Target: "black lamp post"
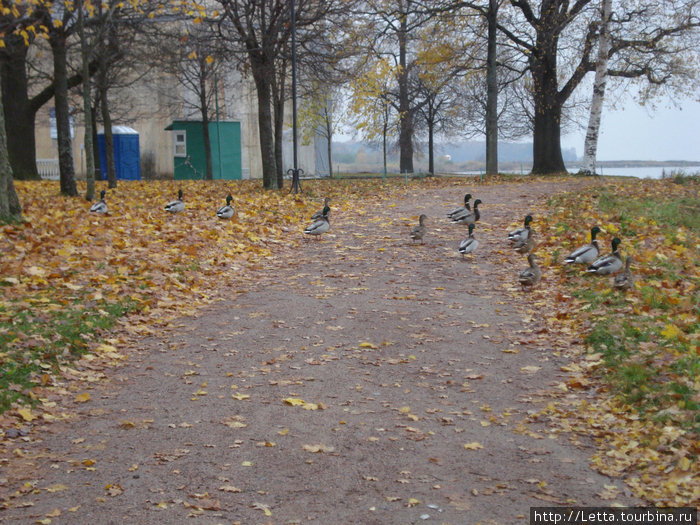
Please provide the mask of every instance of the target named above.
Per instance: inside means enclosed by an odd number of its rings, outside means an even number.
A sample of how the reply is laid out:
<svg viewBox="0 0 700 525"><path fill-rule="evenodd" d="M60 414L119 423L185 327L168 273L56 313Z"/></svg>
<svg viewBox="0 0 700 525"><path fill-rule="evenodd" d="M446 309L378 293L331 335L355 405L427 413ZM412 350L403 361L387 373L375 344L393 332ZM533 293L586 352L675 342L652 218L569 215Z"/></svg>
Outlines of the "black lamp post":
<svg viewBox="0 0 700 525"><path fill-rule="evenodd" d="M296 38L295 15L295 0L291 0L291 37L292 59L292 94L293 116L293 168L287 171L292 174L292 191L296 194L301 191L300 178L300 174L304 171L298 168L298 161L297 120L297 107L296 74Z"/></svg>

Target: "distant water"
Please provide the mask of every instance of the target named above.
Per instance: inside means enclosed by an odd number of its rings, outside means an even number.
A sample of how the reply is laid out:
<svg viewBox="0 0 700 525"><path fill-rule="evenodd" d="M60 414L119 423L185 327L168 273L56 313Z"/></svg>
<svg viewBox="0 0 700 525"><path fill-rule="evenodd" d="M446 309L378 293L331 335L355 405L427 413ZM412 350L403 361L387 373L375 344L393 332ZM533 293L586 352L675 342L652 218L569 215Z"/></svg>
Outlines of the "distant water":
<svg viewBox="0 0 700 525"><path fill-rule="evenodd" d="M700 174L700 165L696 166L667 166L659 167L655 166L645 167L598 167L597 172L600 175L623 176L642 178L660 179L664 173L669 176L675 173L681 173L687 175ZM523 169L511 170L498 170L502 173L528 174L530 169L523 167ZM458 172L462 175L480 175L484 173L483 171L475 170L474 171ZM579 168L571 168L567 171L571 173L577 173Z"/></svg>

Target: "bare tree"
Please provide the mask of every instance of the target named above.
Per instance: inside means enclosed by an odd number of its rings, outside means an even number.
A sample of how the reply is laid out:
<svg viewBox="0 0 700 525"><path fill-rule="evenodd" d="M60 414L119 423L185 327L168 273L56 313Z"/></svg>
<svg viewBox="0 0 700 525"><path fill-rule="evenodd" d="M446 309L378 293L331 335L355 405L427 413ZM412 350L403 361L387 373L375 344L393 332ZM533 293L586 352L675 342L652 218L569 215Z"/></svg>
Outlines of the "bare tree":
<svg viewBox="0 0 700 525"><path fill-rule="evenodd" d="M486 174L493 175L498 174L498 87L497 64L497 16L499 5L498 0L489 0L487 15L487 49L486 72L487 99L486 108Z"/></svg>
<svg viewBox="0 0 700 525"><path fill-rule="evenodd" d="M531 77L534 108L533 157L533 173L549 173L565 171L561 150L561 133L562 109L589 71L595 71L596 61L591 58L598 41L599 16L595 15L595 2L591 0L541 0L538 10L531 0L509 0L510 10L499 17L498 28L512 46L523 53L523 71L527 71ZM697 36L698 18L698 0L670 0L659 4L650 3L640 7L621 2L619 15L612 20L609 75L644 80L648 88L653 90L663 86L673 86L674 80L693 78L694 72L684 65L683 57L687 58L695 52L690 41Z"/></svg>
<svg viewBox="0 0 700 525"><path fill-rule="evenodd" d="M276 68L280 65L278 58L285 55L291 38L290 3L286 0L216 0L223 10L222 18L219 25L219 32L244 53L247 67L252 75L256 90L258 106L258 123L263 173L263 184L266 189L274 189L279 188L277 162L275 151L275 134L273 130L273 85L276 79L279 85ZM313 25L330 15L334 0L296 0L296 27L300 29Z"/></svg>

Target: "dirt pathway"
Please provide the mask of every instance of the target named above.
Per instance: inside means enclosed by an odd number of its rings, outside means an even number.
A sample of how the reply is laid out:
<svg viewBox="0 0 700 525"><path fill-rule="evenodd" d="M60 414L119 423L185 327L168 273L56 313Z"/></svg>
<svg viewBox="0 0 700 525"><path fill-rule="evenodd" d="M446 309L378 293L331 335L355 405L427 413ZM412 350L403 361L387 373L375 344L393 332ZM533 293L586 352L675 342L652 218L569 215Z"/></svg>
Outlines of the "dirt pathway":
<svg viewBox="0 0 700 525"><path fill-rule="evenodd" d="M554 353L570 342L552 341L546 348L531 341L542 324L521 305L532 299L526 294L512 292L525 259L510 252L504 238L510 224L536 209L537 200L554 189L550 184L469 187L483 202L483 217L475 233L481 244L475 257L462 260L455 249L466 230L445 220L445 213L459 204L465 189L416 189L415 194L358 217L349 211L332 214L332 231L317 242L312 240L284 255L306 261L302 266L281 264L244 290L231 290L230 300L212 305L194 318L186 318L174 329L142 341L140 351L91 392L91 400L79 406L80 419L51 426L52 432L18 443L13 459L5 461L6 509L0 513L0 521L63 524L263 523L288 524L528 523L529 507L569 503L584 506L636 503L622 493L610 501L610 486L623 484L596 474L587 466L593 449L583 438L559 434L544 425L520 425L523 417L549 403L548 392L566 376L559 369L566 361ZM407 233L421 212L429 216L426 245L410 245Z"/></svg>

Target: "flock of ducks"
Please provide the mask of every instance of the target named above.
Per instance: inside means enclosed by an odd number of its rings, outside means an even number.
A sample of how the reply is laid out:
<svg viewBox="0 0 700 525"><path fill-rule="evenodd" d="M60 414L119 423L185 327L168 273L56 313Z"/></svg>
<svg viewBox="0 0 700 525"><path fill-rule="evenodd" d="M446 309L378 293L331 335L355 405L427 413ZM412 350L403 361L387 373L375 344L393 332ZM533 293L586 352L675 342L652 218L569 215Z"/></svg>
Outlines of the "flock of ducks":
<svg viewBox="0 0 700 525"><path fill-rule="evenodd" d="M168 213L176 214L185 210L186 206L183 197L183 192L180 188L178 191L178 198L167 203L164 208ZM217 210L216 216L222 219L229 219L233 217L235 213L235 210L231 204L233 197L229 194L226 198L226 204ZM100 191L100 200L91 206L89 211L92 213L101 214L103 215L108 214L108 207L105 201L105 190Z"/></svg>
<svg viewBox="0 0 700 525"><path fill-rule="evenodd" d="M594 226L590 231L591 241L575 250L564 259L564 264L580 264L587 265L587 272L599 275L614 275L613 287L625 290L633 285L634 280L630 268L633 259L628 255L624 263L618 247L622 242L617 236L611 240L612 252L602 257L596 237L602 231L600 227ZM519 273L518 280L524 290L530 290L541 280L542 272L535 260L534 251L536 244L531 226L534 217L527 214L522 227L508 233L508 240L515 252L527 256L528 266ZM464 199L464 204L446 214L452 223L468 225L468 236L459 243L458 250L463 257L476 251L480 244L473 234L475 227L481 216L478 206L483 202L479 199L475 200L472 208L469 202L473 195L466 193ZM322 208L311 216L311 223L303 230L304 234L320 237L330 229L329 212L330 198L326 197ZM425 213L419 216L419 224L412 228L409 234L412 241L420 241L421 245L427 230ZM165 211L175 214L184 211L186 207L183 197L183 191L179 190L177 199L169 202L164 207ZM231 203L233 199L230 193L226 198L226 204L216 211L216 216L222 219L231 219L236 213ZM103 189L100 194L100 200L91 206L90 213L107 214L108 208L105 199L105 193Z"/></svg>
<svg viewBox="0 0 700 525"><path fill-rule="evenodd" d="M619 249L621 241L617 236L611 242L612 249L610 254L602 256L595 236L602 231L600 227L594 226L591 230L591 242L578 248L565 258L564 264L581 264L586 265L588 273L600 275L615 275L613 286L619 289L629 289L634 283L630 268L632 258L628 256L624 264ZM528 266L518 274L518 281L524 290L530 290L541 280L542 271L536 262L534 252L536 245L534 233L530 225L534 218L529 214L524 217L524 226L508 233L508 240L515 252L527 256ZM478 206L483 201L475 199L473 210L470 206L471 194L467 193L464 198L464 205L449 212L447 216L453 223L468 224L468 237L459 243L458 250L462 256L476 252L479 244L473 233L476 223L480 217ZM425 215L420 215L419 224L410 231L410 238L415 241L420 240L423 244L423 238L426 232Z"/></svg>

